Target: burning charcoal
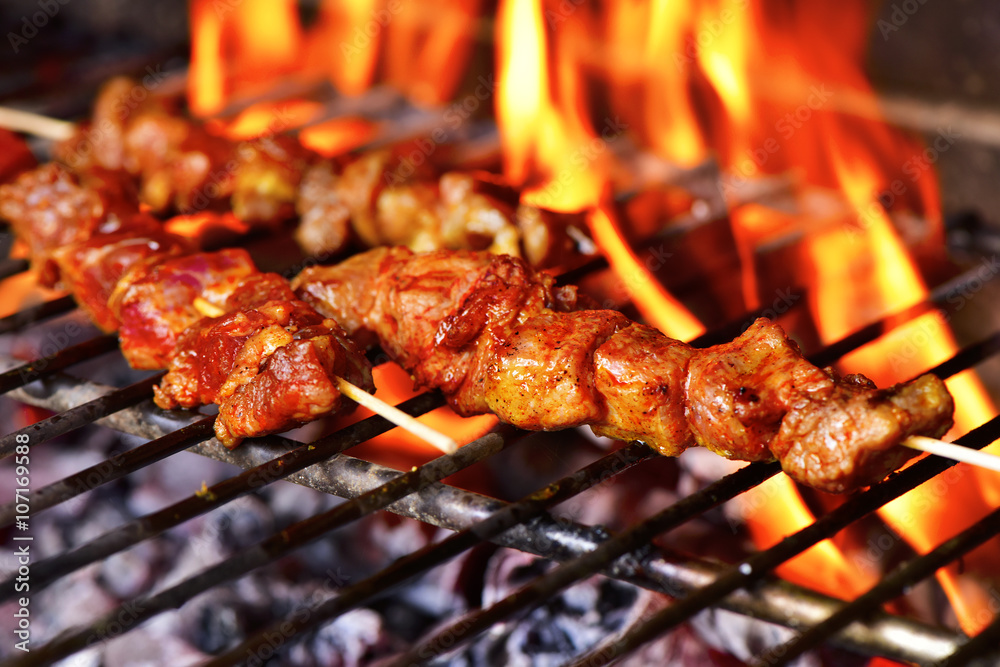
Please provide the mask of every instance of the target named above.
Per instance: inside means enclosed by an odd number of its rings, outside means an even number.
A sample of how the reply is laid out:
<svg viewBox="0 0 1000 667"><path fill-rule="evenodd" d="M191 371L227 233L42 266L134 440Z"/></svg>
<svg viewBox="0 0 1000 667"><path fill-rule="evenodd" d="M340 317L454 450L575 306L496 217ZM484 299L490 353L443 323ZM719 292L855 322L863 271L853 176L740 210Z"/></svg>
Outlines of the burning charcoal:
<svg viewBox="0 0 1000 667"><path fill-rule="evenodd" d="M162 558L162 540L150 540L141 543L132 548L109 557L100 563L99 581L109 593L122 599L132 598L149 589L155 575L155 566Z"/></svg>
<svg viewBox="0 0 1000 667"><path fill-rule="evenodd" d="M185 667L203 663L209 657L178 637L167 634L155 633L144 627L124 635L108 643L104 654L103 667L138 667L166 665L173 667Z"/></svg>
<svg viewBox="0 0 1000 667"><path fill-rule="evenodd" d="M607 637L621 630L630 618L639 593L635 587L602 577L592 577L564 591L527 615L496 626L488 635L484 635L459 653L468 664L560 665L566 661L566 656L578 654L597 645ZM501 548L494 556L488 566L482 604L490 606L548 569L547 562L524 553Z"/></svg>
<svg viewBox="0 0 1000 667"><path fill-rule="evenodd" d="M248 631L258 626L266 619L266 615L255 609L253 604L247 602L230 586L214 588L183 606L181 612L184 639L197 649L209 654L216 653L231 647L247 636Z"/></svg>
<svg viewBox="0 0 1000 667"><path fill-rule="evenodd" d="M312 664L333 667L356 667L370 664L377 657L390 654L403 648L398 641L394 642L383 626L383 619L376 613L368 609L359 609L348 613L332 622L325 625L318 630L308 644L313 656ZM299 660L302 652L298 650L290 655L287 664L294 665L311 664Z"/></svg>

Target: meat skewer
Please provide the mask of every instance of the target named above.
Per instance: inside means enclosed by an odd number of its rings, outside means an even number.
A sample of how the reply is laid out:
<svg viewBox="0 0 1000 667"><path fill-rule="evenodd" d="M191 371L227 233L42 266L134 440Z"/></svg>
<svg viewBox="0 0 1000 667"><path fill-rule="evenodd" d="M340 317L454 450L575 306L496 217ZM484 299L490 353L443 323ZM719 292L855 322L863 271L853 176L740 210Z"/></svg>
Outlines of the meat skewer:
<svg viewBox="0 0 1000 667"><path fill-rule="evenodd" d="M155 213L230 210L246 224L273 226L300 214L295 237L306 254L327 256L341 252L354 242L365 246L404 245L420 251L435 249L481 249L524 257L535 267L567 265L596 252L582 215L558 213L520 202L519 191L486 172L435 172L426 161L414 167L409 144L363 154L345 162L326 160L300 145L294 138L277 133L239 143L212 133L201 123L180 114L174 103L148 94L138 103L133 94L139 84L122 76L108 82L99 93L91 119L67 134L70 124L40 116L26 126L59 138L53 150L58 160L79 172L95 169L125 172L137 182L139 199ZM16 127L25 127L21 112L13 112Z"/></svg>
<svg viewBox="0 0 1000 667"><path fill-rule="evenodd" d="M156 402L163 408L194 407L215 402L221 408L215 426L217 438L231 448L247 437L282 431L345 408L344 396L361 403L449 453L458 448L454 441L364 392L373 389L370 364L335 322L298 300L283 277L260 273L243 250L193 254L184 240L161 231L156 220L140 210L120 180L110 178L89 189L58 165L48 165L0 188L0 212L27 242L48 285L62 283L72 288L78 301L97 324L109 332L121 326L120 339L127 361L139 369L171 369L156 391ZM97 170L90 177L116 175Z"/></svg>
<svg viewBox="0 0 1000 667"><path fill-rule="evenodd" d="M555 287L552 277L532 271L522 260L483 253L441 251L417 255L404 248L381 248L358 255L336 266L307 268L292 283L300 297L324 314L338 320L348 333L363 343L377 342L424 387L440 388L459 415L494 413L504 421L528 430L555 430L587 424L598 434L622 440L642 440L665 455L676 455L696 443L728 458L751 461L779 459L785 472L801 483L829 492L845 492L877 482L915 453L899 445L912 435L939 437L952 425L953 402L943 383L931 374L882 390L860 375L841 377L832 370L812 366L778 326L760 318L736 341L699 350L629 320L616 311L591 310L573 287Z"/></svg>

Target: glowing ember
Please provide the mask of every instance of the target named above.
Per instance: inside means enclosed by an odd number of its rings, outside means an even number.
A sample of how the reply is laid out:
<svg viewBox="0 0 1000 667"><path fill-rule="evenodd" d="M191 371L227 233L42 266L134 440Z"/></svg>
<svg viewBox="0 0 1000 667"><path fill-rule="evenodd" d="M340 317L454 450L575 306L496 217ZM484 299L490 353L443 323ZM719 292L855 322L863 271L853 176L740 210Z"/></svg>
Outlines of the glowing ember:
<svg viewBox="0 0 1000 667"><path fill-rule="evenodd" d="M378 126L365 119L349 117L342 117L304 128L299 133L299 140L302 145L327 157L331 157L345 153L364 144L376 135Z"/></svg>

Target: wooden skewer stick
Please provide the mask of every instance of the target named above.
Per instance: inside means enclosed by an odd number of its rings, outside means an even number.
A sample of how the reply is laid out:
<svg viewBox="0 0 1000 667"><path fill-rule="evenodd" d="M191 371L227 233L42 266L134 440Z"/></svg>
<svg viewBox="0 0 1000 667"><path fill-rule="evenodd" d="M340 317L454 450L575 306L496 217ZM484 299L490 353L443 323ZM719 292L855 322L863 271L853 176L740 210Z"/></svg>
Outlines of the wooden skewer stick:
<svg viewBox="0 0 1000 667"><path fill-rule="evenodd" d="M446 454L451 454L458 450L458 445L454 439L430 427L395 407L368 393L355 385L340 377L334 377L335 381L339 391L350 399L380 415L389 421L421 438ZM207 317L219 317L226 314L225 310L211 303L200 297L195 297L193 304L198 311Z"/></svg>
<svg viewBox="0 0 1000 667"><path fill-rule="evenodd" d="M458 450L458 443L448 436L430 427L395 407L368 393L340 377L335 377L337 386L341 393L400 427L421 438L446 454L451 454Z"/></svg>
<svg viewBox="0 0 1000 667"><path fill-rule="evenodd" d="M6 107L0 107L0 127L55 141L61 141L71 138L76 130L76 124L34 113Z"/></svg>
<svg viewBox="0 0 1000 667"><path fill-rule="evenodd" d="M903 446L920 451L1000 472L1000 456L936 439L920 436L911 436L901 442Z"/></svg>

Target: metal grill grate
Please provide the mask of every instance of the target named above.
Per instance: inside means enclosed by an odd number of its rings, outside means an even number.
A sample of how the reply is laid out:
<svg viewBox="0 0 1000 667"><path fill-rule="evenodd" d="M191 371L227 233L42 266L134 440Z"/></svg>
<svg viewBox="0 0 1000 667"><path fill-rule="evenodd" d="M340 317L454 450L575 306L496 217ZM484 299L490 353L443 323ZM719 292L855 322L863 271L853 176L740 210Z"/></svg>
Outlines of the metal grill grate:
<svg viewBox="0 0 1000 667"><path fill-rule="evenodd" d="M295 637L486 540L562 562L515 594L478 611L415 646L391 662L397 665L419 663L531 608L575 582L598 572L679 598L673 604L574 664L603 664L628 653L704 609L719 606L804 631L794 642L760 658L779 665L825 641L862 653L922 664L966 665L995 649L996 624L971 641L956 633L880 612L880 605L1000 531L1000 514L994 513L925 556L913 559L859 599L845 603L773 579L774 568L949 467L947 460L925 459L861 494L774 547L731 567L685 558L653 545L651 539L758 485L779 471L776 464L751 464L612 537L601 528L555 519L547 509L653 456L647 448L636 442L512 504L441 484L441 480L514 444L524 433L504 425L451 456L441 457L406 474L347 456L344 451L391 428L381 417L370 417L307 446L275 435L250 442L231 452L212 439L211 420L197 415L159 412L148 400L156 376L119 390L63 375L63 369L109 349L108 337L102 336L69 348L41 362L17 366L8 358L0 383L13 398L61 413L1 439L0 452L9 457L19 434L29 435L32 447L94 420L151 441L35 491L28 497L32 515L186 449L239 466L245 471L160 510L140 517L77 548L32 564L32 590L44 588L75 570L101 560L283 478L352 500L292 525L236 556L186 579L161 592L125 603L137 614L132 627L223 582L233 580L367 514L384 509L455 531L449 538L408 555L376 575L345 588L303 620L294 618L255 634L238 647L214 659L212 665L238 664L266 645L276 628ZM947 308L946 295L959 284L977 279L971 274L937 290L928 301L872 325L814 355L813 362L825 364L932 308ZM35 650L12 664L49 664L103 637L121 608ZM932 371L943 379L986 359L1000 350L1000 333L962 350ZM73 307L65 298L0 320L0 331L12 332ZM1000 436L1000 421L994 419L964 436L959 443L979 449ZM398 406L414 416L443 405L440 394L428 392ZM0 524L11 525L15 514L14 502L0 507ZM0 600L14 595L13 578L0 584ZM705 345L727 333L715 330L699 341Z"/></svg>

